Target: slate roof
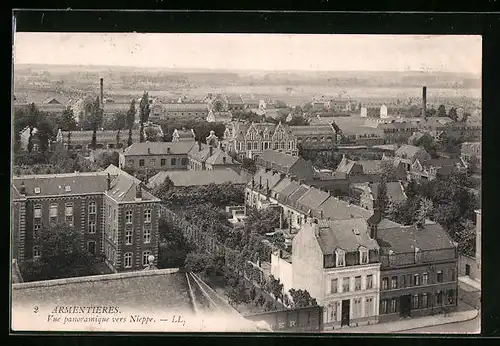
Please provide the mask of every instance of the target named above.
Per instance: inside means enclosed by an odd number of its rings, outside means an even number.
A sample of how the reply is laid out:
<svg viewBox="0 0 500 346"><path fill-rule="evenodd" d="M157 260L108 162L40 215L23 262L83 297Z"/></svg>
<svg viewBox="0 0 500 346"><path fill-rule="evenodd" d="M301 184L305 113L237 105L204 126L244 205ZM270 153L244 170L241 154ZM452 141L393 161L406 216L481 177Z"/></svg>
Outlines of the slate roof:
<svg viewBox="0 0 500 346"><path fill-rule="evenodd" d="M462 165L462 162L460 158L440 158L438 159L432 159L428 160L423 163L420 164L425 167L441 167L439 168L446 167L456 167L456 163Z"/></svg>
<svg viewBox="0 0 500 346"><path fill-rule="evenodd" d="M356 163L362 166L364 174L375 174L380 173L381 165L382 160L359 160L361 161L356 161Z"/></svg>
<svg viewBox="0 0 500 346"><path fill-rule="evenodd" d="M177 134L179 139L190 139L194 140L195 138L195 134L194 136L193 130L181 130L175 129L174 132L175 133Z"/></svg>
<svg viewBox="0 0 500 346"><path fill-rule="evenodd" d="M300 160L304 160L297 156L287 155L278 151L274 150L264 150L258 157L257 161L264 161L270 164L268 168L272 168L281 170L285 173L288 173L293 166Z"/></svg>
<svg viewBox="0 0 500 346"><path fill-rule="evenodd" d="M190 112L197 111L201 112L204 111L208 112L208 105L204 103L165 103L161 105L163 106L163 107L166 112L171 111L186 111Z"/></svg>
<svg viewBox="0 0 500 346"><path fill-rule="evenodd" d="M245 184L248 182L248 177L244 175L241 175L231 169L227 168L228 169L221 169L197 171L162 171L149 179L148 186L152 188L163 183L168 175L176 187L193 186L202 186L212 184L217 184L217 185L226 183Z"/></svg>
<svg viewBox="0 0 500 346"><path fill-rule="evenodd" d="M299 208L304 212L308 213L310 209L312 211L317 209L326 199L330 197L329 193L326 192L313 187L311 187L307 192L298 199L297 204Z"/></svg>
<svg viewBox="0 0 500 346"><path fill-rule="evenodd" d="M160 200L151 194L142 187L142 183L139 183L125 175L120 174L113 179L111 183L111 189L105 192L108 196L112 198L118 202L123 202L134 201L136 197L136 191L138 186L141 186L142 201L160 202Z"/></svg>
<svg viewBox="0 0 500 346"><path fill-rule="evenodd" d="M93 131L71 131L71 142L77 143L86 142L91 143ZM117 131L111 131L106 130L102 131L96 131L96 140L99 144L100 141L116 141ZM140 130L132 130L132 138L134 142L138 142L140 139ZM128 139L128 130L121 130L120 134L122 141ZM62 138L63 142L67 141L69 131L61 131Z"/></svg>
<svg viewBox="0 0 500 346"><path fill-rule="evenodd" d="M291 181L290 183L279 192L278 193L277 199L282 203L288 202L287 201L287 200L292 193L297 190L300 186L299 182L295 181Z"/></svg>
<svg viewBox="0 0 500 346"><path fill-rule="evenodd" d="M366 220L372 216L372 212L360 207L356 205L350 204L335 197L331 196L324 201L317 209L313 214L314 217L321 217L324 219L339 220L355 218L362 218Z"/></svg>
<svg viewBox="0 0 500 346"><path fill-rule="evenodd" d="M87 173L76 173L56 174L34 175L26 175L12 178L12 184L13 184L18 193L23 182L26 190L26 197L37 197L42 196L57 195L101 193L105 191L107 187L107 174L103 172L91 172ZM35 193L35 188L40 188L40 193ZM66 191L66 186L69 186L70 191Z"/></svg>
<svg viewBox="0 0 500 346"><path fill-rule="evenodd" d="M418 229L414 226L402 226L391 228L381 229L379 228L377 235L378 242L385 252L390 249L395 253L403 253L414 252L414 247L416 247L422 251L430 250L453 249L454 245L451 239L443 228L438 223L426 223L422 229Z"/></svg>
<svg viewBox="0 0 500 346"><path fill-rule="evenodd" d="M289 127L293 134L293 135L298 136L333 136L335 133L331 125L309 125L307 126L291 126Z"/></svg>
<svg viewBox="0 0 500 346"><path fill-rule="evenodd" d="M213 165L227 165L236 164L236 163L231 156L230 156L225 152L220 149L216 148L214 148L213 155L207 158L206 163Z"/></svg>
<svg viewBox="0 0 500 346"><path fill-rule="evenodd" d="M406 155L406 158L412 159L417 154L422 151L426 151L423 148L411 145L402 145L401 147L396 150L395 155L399 157L403 158L404 155Z"/></svg>
<svg viewBox="0 0 500 346"><path fill-rule="evenodd" d="M346 160L342 160L339 164L336 169L336 171L342 173L349 174L355 164L355 161L347 159Z"/></svg>
<svg viewBox="0 0 500 346"><path fill-rule="evenodd" d="M359 250L360 246L364 247L370 250L374 250L379 249L377 242L369 237L366 220L362 218L354 218L350 219L330 221L320 220L318 223L318 232L316 232L316 238L323 254L333 254L336 249L341 249L347 252L354 252ZM354 230L357 230L359 234L355 234Z"/></svg>
<svg viewBox="0 0 500 346"><path fill-rule="evenodd" d="M386 182L387 190L387 196L393 201L398 202L403 201L407 199L403 186L398 182ZM352 186L362 190L366 193L371 194L373 200L376 200L378 196L379 184L375 183L374 184L365 183L355 184Z"/></svg>
<svg viewBox="0 0 500 346"><path fill-rule="evenodd" d="M133 143L132 145L125 149L124 155L127 156L157 155L168 155L168 149L171 149L169 154L182 155L182 154L187 155L191 148L194 146L198 147L195 143L191 142L183 142L153 142ZM148 148L151 151L148 154Z"/></svg>
<svg viewBox="0 0 500 346"><path fill-rule="evenodd" d="M287 204L294 206L296 206L297 201L310 189L308 186L304 185L300 185L293 193L288 196Z"/></svg>

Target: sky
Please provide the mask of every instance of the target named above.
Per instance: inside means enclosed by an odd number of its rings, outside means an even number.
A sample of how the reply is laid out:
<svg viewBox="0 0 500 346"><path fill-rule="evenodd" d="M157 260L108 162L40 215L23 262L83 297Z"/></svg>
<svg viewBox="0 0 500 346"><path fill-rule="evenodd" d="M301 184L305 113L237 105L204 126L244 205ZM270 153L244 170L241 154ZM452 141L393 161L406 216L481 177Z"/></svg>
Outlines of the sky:
<svg viewBox="0 0 500 346"><path fill-rule="evenodd" d="M422 71L464 72L481 75L482 45L481 36L438 35L434 36L384 35L296 35L254 34L173 34L109 33L26 33L15 33L14 44L14 64L94 65L147 67L162 68L191 68L241 70L320 71Z"/></svg>

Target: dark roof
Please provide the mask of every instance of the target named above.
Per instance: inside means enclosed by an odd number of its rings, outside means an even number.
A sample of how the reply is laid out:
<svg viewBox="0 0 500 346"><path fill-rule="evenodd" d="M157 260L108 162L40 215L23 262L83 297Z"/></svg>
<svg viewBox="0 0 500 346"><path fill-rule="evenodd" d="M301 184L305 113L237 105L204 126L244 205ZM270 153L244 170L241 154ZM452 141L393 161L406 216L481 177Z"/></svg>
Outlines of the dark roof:
<svg viewBox="0 0 500 346"><path fill-rule="evenodd" d="M324 219L339 220L355 218L362 218L366 220L372 215L372 212L365 209L361 207L341 200L335 197L331 196L324 201L317 209L314 215L316 217L321 217L321 214Z"/></svg>
<svg viewBox="0 0 500 346"><path fill-rule="evenodd" d="M359 160L361 161L356 161L355 163L360 165L364 168L363 169L364 174L375 174L380 173L381 165L382 160Z"/></svg>
<svg viewBox="0 0 500 346"><path fill-rule="evenodd" d="M331 125L309 125L307 126L290 126L289 128L295 136L333 136L335 133Z"/></svg>
<svg viewBox="0 0 500 346"><path fill-rule="evenodd" d="M299 182L295 181L290 181L290 183L279 192L278 193L278 201L285 203L289 196L300 187L300 186Z"/></svg>
<svg viewBox="0 0 500 346"><path fill-rule="evenodd" d="M113 180L111 184L111 189L105 193L119 203L120 202L134 201L136 197L136 193L138 186L140 186L142 195L141 200L144 201L158 202L160 200L152 195L144 189L143 184L136 181L132 179L125 175L118 175Z"/></svg>
<svg viewBox="0 0 500 346"><path fill-rule="evenodd" d="M281 169L284 173L288 173L289 171L301 158L297 156L293 156L285 154L275 150L265 150L258 156L258 160L264 161L270 165L268 168L277 167L274 169Z"/></svg>
<svg viewBox="0 0 500 346"><path fill-rule="evenodd" d="M422 229L418 229L414 226L403 226L383 229L379 229L377 235L378 241L381 247L388 251L389 249L396 253L406 253L415 251L414 248L416 247L422 251L446 249L451 249L455 247L451 239L443 228L438 223L426 223Z"/></svg>
<svg viewBox="0 0 500 346"><path fill-rule="evenodd" d="M353 252L358 251L360 247L364 247L370 250L375 250L379 248L377 242L369 237L366 221L362 218L352 218L354 219L349 219L330 221L320 220L318 224L318 230L316 233L316 238L323 254L333 254L336 249L341 249L347 252Z"/></svg>
<svg viewBox="0 0 500 346"><path fill-rule="evenodd" d="M309 190L309 187L305 185L301 185L298 189L296 189L293 193L289 195L287 203L289 204L296 205L297 201Z"/></svg>
<svg viewBox="0 0 500 346"><path fill-rule="evenodd" d="M451 167L449 166L455 167L457 163L458 164L462 164L462 162L460 158L441 158L437 159L431 159L421 164L425 167Z"/></svg>
<svg viewBox="0 0 500 346"><path fill-rule="evenodd" d="M124 155L127 156L157 155L178 154L176 155L187 154L193 146L198 146L192 142L179 142L152 142L134 143L125 150ZM149 148L150 152L147 152Z"/></svg>
<svg viewBox="0 0 500 346"><path fill-rule="evenodd" d="M35 197L42 196L57 195L101 193L105 191L107 187L107 174L103 172L92 172L90 173L79 173L57 174L35 175L30 175L15 177L13 178L12 183L17 191L20 191L21 184L24 183L27 197ZM40 193L35 193L35 188L40 188Z"/></svg>
<svg viewBox="0 0 500 346"><path fill-rule="evenodd" d="M309 210L313 211L317 209L326 199L330 197L329 193L326 192L313 187L298 199L297 204L302 211L307 213Z"/></svg>
<svg viewBox="0 0 500 346"><path fill-rule="evenodd" d="M414 156L418 153L426 150L422 148L417 146L407 145L402 145L401 147L396 150L395 155L399 157L403 157L405 154L407 158L414 158Z"/></svg>
<svg viewBox="0 0 500 346"><path fill-rule="evenodd" d="M222 184L226 183L241 184L246 184L248 181L248 177L244 175L241 175L231 169L227 168L228 169L221 169L197 171L163 171L150 178L148 186L154 187L163 183L168 175L175 187L188 186L202 186L212 184Z"/></svg>

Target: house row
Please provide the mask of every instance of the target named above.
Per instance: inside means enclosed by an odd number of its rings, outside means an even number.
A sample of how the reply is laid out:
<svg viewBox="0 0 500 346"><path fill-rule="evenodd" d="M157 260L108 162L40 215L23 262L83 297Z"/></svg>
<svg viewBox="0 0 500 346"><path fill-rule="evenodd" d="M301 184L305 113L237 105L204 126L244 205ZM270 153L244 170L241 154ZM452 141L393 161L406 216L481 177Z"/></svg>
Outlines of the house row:
<svg viewBox="0 0 500 346"><path fill-rule="evenodd" d="M312 216L307 217L297 234L293 237L291 254L285 254L280 249L273 254L271 260L271 271L283 284L285 288L306 289L323 309L323 322L324 330L339 329L415 317L437 314L456 309L458 297L457 248L442 227L429 221L420 226L403 226L382 218L377 211L370 218L356 217L335 217L329 220Z"/></svg>
<svg viewBox="0 0 500 346"><path fill-rule="evenodd" d="M41 232L49 232L57 225L66 225L82 233L85 248L93 255L105 255L106 263L113 272L122 272L140 270L149 265L149 255L158 258L158 239L159 199L149 193L142 182L115 167L110 166L107 170L101 172L19 176L13 178L11 186L12 210L12 243L13 257L19 261L34 260L44 256L39 239Z"/></svg>

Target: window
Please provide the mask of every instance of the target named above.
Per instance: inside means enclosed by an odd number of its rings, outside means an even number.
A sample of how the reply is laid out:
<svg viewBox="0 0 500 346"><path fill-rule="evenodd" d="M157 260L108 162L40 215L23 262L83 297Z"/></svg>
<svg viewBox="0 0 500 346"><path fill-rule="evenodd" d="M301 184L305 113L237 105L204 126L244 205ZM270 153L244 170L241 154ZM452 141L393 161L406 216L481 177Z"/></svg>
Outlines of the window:
<svg viewBox="0 0 500 346"><path fill-rule="evenodd" d="M360 264L367 264L369 262L368 257L368 249L363 248L361 249L360 250Z"/></svg>
<svg viewBox="0 0 500 346"><path fill-rule="evenodd" d="M239 144L239 151L243 151L243 144L241 141Z"/></svg>
<svg viewBox="0 0 500 346"><path fill-rule="evenodd" d="M337 293L338 291L338 279L336 278L331 280L331 293Z"/></svg>
<svg viewBox="0 0 500 346"><path fill-rule="evenodd" d="M133 234L132 230L127 230L125 233L125 245L132 245L132 240Z"/></svg>
<svg viewBox="0 0 500 346"><path fill-rule="evenodd" d="M349 292L350 290L350 278L346 277L348 278L343 278L343 292Z"/></svg>
<svg viewBox="0 0 500 346"><path fill-rule="evenodd" d="M422 283L423 285L427 285L428 283L428 273L423 273L422 276Z"/></svg>
<svg viewBox="0 0 500 346"><path fill-rule="evenodd" d="M355 279L355 289L356 291L361 290L361 276L356 276Z"/></svg>
<svg viewBox="0 0 500 346"><path fill-rule="evenodd" d="M117 210L115 209L113 209L113 220L116 221L117 215Z"/></svg>
<svg viewBox="0 0 500 346"><path fill-rule="evenodd" d="M171 165L174 166L176 165L176 158L171 158Z"/></svg>
<svg viewBox="0 0 500 346"><path fill-rule="evenodd" d="M36 219L41 219L42 215L42 206L40 205L35 205L34 208L34 215L35 221L37 221Z"/></svg>
<svg viewBox="0 0 500 346"><path fill-rule="evenodd" d="M132 211L128 210L127 212L126 210L125 216L125 220L127 224L131 224L132 222Z"/></svg>
<svg viewBox="0 0 500 346"><path fill-rule="evenodd" d="M151 166L155 166L156 164L156 159L150 159L149 164Z"/></svg>
<svg viewBox="0 0 500 346"><path fill-rule="evenodd" d="M33 228L34 232L34 238L37 238L39 236L39 232L41 228L41 225L39 224L34 224Z"/></svg>
<svg viewBox="0 0 500 346"><path fill-rule="evenodd" d="M455 281L455 273L454 269L450 269L450 281Z"/></svg>
<svg viewBox="0 0 500 346"><path fill-rule="evenodd" d="M388 314L388 301L384 299L383 301L382 299L382 304L381 309L382 307L382 313L386 314L387 312Z"/></svg>
<svg viewBox="0 0 500 346"><path fill-rule="evenodd" d="M254 150L258 150L258 142L254 142L253 148Z"/></svg>
<svg viewBox="0 0 500 346"><path fill-rule="evenodd" d="M397 303L396 299L391 299L390 311L391 313L395 313L397 310Z"/></svg>
<svg viewBox="0 0 500 346"><path fill-rule="evenodd" d="M130 252L124 254L124 267L127 268L131 268L132 266L132 253Z"/></svg>
<svg viewBox="0 0 500 346"><path fill-rule="evenodd" d="M58 205L56 204L51 204L50 207L50 211L49 213L50 217L50 221L51 223L55 223L57 222L58 210Z"/></svg>
<svg viewBox="0 0 500 346"><path fill-rule="evenodd" d="M398 288L397 277L395 276L391 278L391 289L396 289Z"/></svg>
<svg viewBox="0 0 500 346"><path fill-rule="evenodd" d="M145 245L146 244L151 242L151 229L149 228L145 228L143 232L143 237Z"/></svg>
<svg viewBox="0 0 500 346"><path fill-rule="evenodd" d="M436 304L438 305L442 305L443 303L443 295L441 291L438 291L436 294Z"/></svg>
<svg viewBox="0 0 500 346"><path fill-rule="evenodd" d="M140 159L139 162L139 166L142 167L144 166L145 162L145 160L144 159Z"/></svg>
<svg viewBox="0 0 500 346"><path fill-rule="evenodd" d="M92 254L93 255L97 254L96 253L96 242L94 241L89 241L88 244L88 252Z"/></svg>
<svg viewBox="0 0 500 346"><path fill-rule="evenodd" d="M134 161L135 160L131 159L129 160L128 161L128 165L130 166L134 166Z"/></svg>
<svg viewBox="0 0 500 346"><path fill-rule="evenodd" d="M336 266L339 267L345 266L345 252L341 250L336 250Z"/></svg>
<svg viewBox="0 0 500 346"><path fill-rule="evenodd" d="M181 158L181 165L186 166L187 164L187 158Z"/></svg>
<svg viewBox="0 0 500 346"><path fill-rule="evenodd" d="M247 150L251 150L252 148L252 143L248 142L247 145Z"/></svg>
<svg viewBox="0 0 500 346"><path fill-rule="evenodd" d="M421 308L427 308L428 306L428 295L429 294L426 293L422 294L421 300L420 304L421 302Z"/></svg>
<svg viewBox="0 0 500 346"><path fill-rule="evenodd" d="M117 231L114 227L112 230L112 239L114 243L117 243Z"/></svg>
<svg viewBox="0 0 500 346"><path fill-rule="evenodd" d="M365 304L365 317L369 317L374 315L374 310L373 297L366 297Z"/></svg>
<svg viewBox="0 0 500 346"><path fill-rule="evenodd" d="M36 259L40 258L41 254L41 252L38 246L34 246L33 249L33 258Z"/></svg>
<svg viewBox="0 0 500 346"><path fill-rule="evenodd" d="M416 286L420 285L420 278L419 274L414 274L414 286Z"/></svg>
<svg viewBox="0 0 500 346"><path fill-rule="evenodd" d="M92 201L93 202L89 202L88 209L89 214L96 214L96 202Z"/></svg>
<svg viewBox="0 0 500 346"><path fill-rule="evenodd" d="M166 159L161 159L160 162L161 166L165 166L166 164Z"/></svg>
<svg viewBox="0 0 500 346"><path fill-rule="evenodd" d="M373 276L374 275L370 274L366 276L366 289L370 289L373 288Z"/></svg>
<svg viewBox="0 0 500 346"><path fill-rule="evenodd" d="M88 226L88 232L91 234L95 234L96 232L96 221L94 220L90 220Z"/></svg>
<svg viewBox="0 0 500 346"><path fill-rule="evenodd" d="M419 307L419 298L418 293L417 295L413 295L412 298L412 308L414 309L418 309Z"/></svg>
<svg viewBox="0 0 500 346"><path fill-rule="evenodd" d="M143 266L147 266L149 263L148 257L151 255L151 251L144 251L143 253L143 257L142 262Z"/></svg>
<svg viewBox="0 0 500 346"><path fill-rule="evenodd" d="M406 278L404 274L401 278L401 287L406 287Z"/></svg>
<svg viewBox="0 0 500 346"><path fill-rule="evenodd" d="M455 302L455 291L453 290L448 290L447 294L448 298L448 304L453 305Z"/></svg>
<svg viewBox="0 0 500 346"><path fill-rule="evenodd" d="M443 273L442 271L438 271L437 274L437 281L438 283L442 283L443 281Z"/></svg>
<svg viewBox="0 0 500 346"><path fill-rule="evenodd" d="M151 221L151 209L147 209L145 210L144 211L144 222L146 223L150 223Z"/></svg>
<svg viewBox="0 0 500 346"><path fill-rule="evenodd" d="M362 317L362 311L361 298L356 298L354 299L353 300L353 318L358 318Z"/></svg>
<svg viewBox="0 0 500 346"><path fill-rule="evenodd" d="M389 285L389 279L386 277L382 279L382 288L383 290L387 290Z"/></svg>

